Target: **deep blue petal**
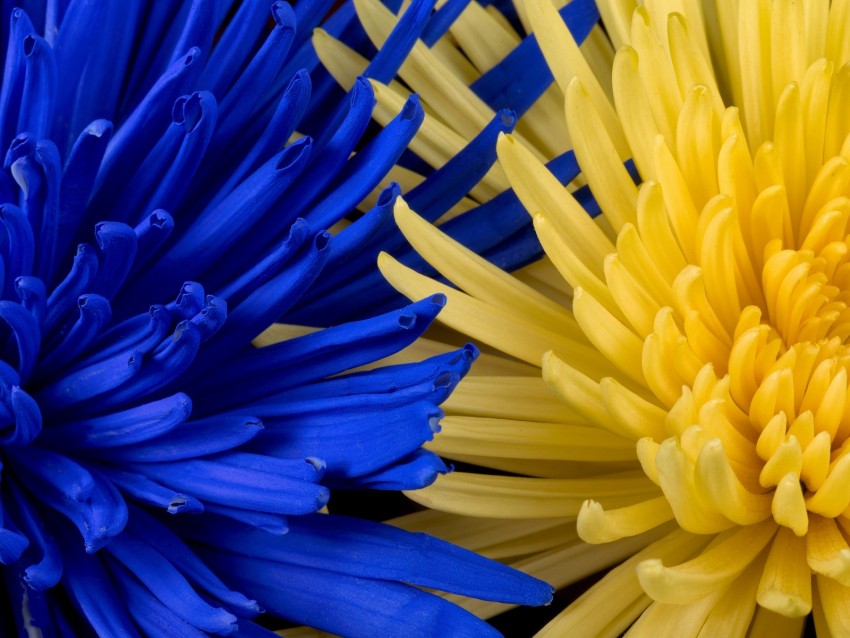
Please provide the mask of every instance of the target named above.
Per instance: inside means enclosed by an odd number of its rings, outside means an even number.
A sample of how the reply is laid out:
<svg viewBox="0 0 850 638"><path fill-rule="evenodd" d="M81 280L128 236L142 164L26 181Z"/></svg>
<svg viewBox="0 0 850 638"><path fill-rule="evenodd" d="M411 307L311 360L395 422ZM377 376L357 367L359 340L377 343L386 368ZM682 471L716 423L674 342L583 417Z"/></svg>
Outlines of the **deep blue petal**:
<svg viewBox="0 0 850 638"><path fill-rule="evenodd" d="M90 291L101 295L108 299L112 298L120 288L130 271L137 251L137 239L133 228L125 224L117 222L101 222L95 226L95 238L100 249L100 266L90 287Z"/></svg>
<svg viewBox="0 0 850 638"><path fill-rule="evenodd" d="M0 320L4 321L10 328L17 344L17 350L18 356L17 369L23 382L27 379L35 366L39 354L40 344L40 328L34 316L19 304L3 300L0 304Z"/></svg>
<svg viewBox="0 0 850 638"><path fill-rule="evenodd" d="M332 181L346 163L363 134L370 120L375 101L373 90L369 82L359 77L351 91L347 112L343 120L327 141L317 143L309 165L300 179L289 192L285 202L280 202L273 211L275 215L257 227L254 232L255 239L261 246L266 244L268 235L273 237L278 234L281 223L289 224L298 217L303 217L310 222L311 218L308 208ZM263 242L263 232L267 236Z"/></svg>
<svg viewBox="0 0 850 638"><path fill-rule="evenodd" d="M108 300L100 295L90 294L78 297L79 317L68 332L63 341L43 357L39 364L38 376L42 378L63 367L79 355L94 342L108 322L111 316L111 310Z"/></svg>
<svg viewBox="0 0 850 638"><path fill-rule="evenodd" d="M279 538L254 530L233 526L218 528L199 528L195 537L213 546L223 547L234 553L275 562L326 570L357 577L403 582L488 600L538 605L548 603L552 596L552 588L544 582L489 560L473 552L423 533L413 533L385 524L339 515L315 514L291 519L289 533Z"/></svg>
<svg viewBox="0 0 850 638"><path fill-rule="evenodd" d="M145 353L151 350L164 339L171 329L172 323L172 314L166 307L157 305L151 307L149 311L126 320L114 326L105 333L98 341L90 356L76 365L77 370L101 361L123 352L134 352Z"/></svg>
<svg viewBox="0 0 850 638"><path fill-rule="evenodd" d="M209 635L190 624L177 615L169 606L164 604L145 587L127 570L116 561L109 571L114 575L122 594L122 600L139 628L148 636L167 636L171 638L207 638Z"/></svg>
<svg viewBox="0 0 850 638"><path fill-rule="evenodd" d="M93 122L82 131L73 146L65 164L60 193L60 235L70 241L74 240L79 234L85 208L93 189L96 177L108 144L111 139L113 127L110 121L100 119Z"/></svg>
<svg viewBox="0 0 850 638"><path fill-rule="evenodd" d="M288 237L276 247L254 266L232 281L219 291L218 295L235 305L243 301L260 286L264 284L279 271L289 260L293 259L313 233L312 229L302 218L294 222L290 228Z"/></svg>
<svg viewBox="0 0 850 638"><path fill-rule="evenodd" d="M465 9L471 0L449 0L430 17L420 37L425 44L431 47L447 32L449 28Z"/></svg>
<svg viewBox="0 0 850 638"><path fill-rule="evenodd" d="M41 217L37 256L37 274L47 282L53 283L59 250L64 252L65 246L59 234L59 208L60 186L62 175L61 162L58 151L53 143L48 140L37 143L35 158L44 174L45 186L44 202Z"/></svg>
<svg viewBox="0 0 850 638"><path fill-rule="evenodd" d="M199 81L200 87L219 96L224 95L245 63L245 59L259 36L269 17L269 6L262 2L247 2L241 4L218 41Z"/></svg>
<svg viewBox="0 0 850 638"><path fill-rule="evenodd" d="M395 399L388 401L381 395L362 395L333 400L329 398L319 402L290 403L299 413L287 415L276 414L262 419L266 427L249 445L250 449L287 458L315 455L327 462L327 476L336 478L361 475L373 472L406 456L433 437L443 412L427 399L400 405L392 405ZM310 413L302 411L313 407L320 403L323 412ZM262 406L261 411L278 412L270 406Z"/></svg>
<svg viewBox="0 0 850 638"><path fill-rule="evenodd" d="M189 460L189 461L170 463L128 464L128 469L146 476L162 484L192 495L200 499L229 506L253 509L263 512L283 514L303 514L313 512L325 505L330 495L327 489L312 482L259 470L233 466L221 461Z"/></svg>
<svg viewBox="0 0 850 638"><path fill-rule="evenodd" d="M50 532L46 527L41 516L37 515L29 499L14 482L10 482L9 489L11 495L10 510L21 529L30 543L21 563L24 567L23 580L31 588L35 590L44 590L54 587L59 581L63 572L63 562L60 550Z"/></svg>
<svg viewBox="0 0 850 638"><path fill-rule="evenodd" d="M57 75L55 55L49 44L38 35L32 34L23 38L23 50L25 57L25 77L22 91L20 111L17 126L18 130L32 132L38 140L46 138L50 130L55 103Z"/></svg>
<svg viewBox="0 0 850 638"><path fill-rule="evenodd" d="M129 497L141 503L155 507L162 508L170 514L190 513L201 513L205 507L193 496L185 494L164 486L152 480L141 474L119 470L108 466L101 465L97 468L125 493Z"/></svg>
<svg viewBox="0 0 850 638"><path fill-rule="evenodd" d="M276 25L257 53L224 97L221 104L222 122L220 133L222 140L228 141L244 126L246 121L256 109L257 103L267 89L270 80L276 76L286 59L295 35L295 16L289 4L277 1L272 7L272 17Z"/></svg>
<svg viewBox="0 0 850 638"><path fill-rule="evenodd" d="M123 351L61 377L36 393L36 398L43 407L46 413L52 415L68 407L105 394L120 386L139 373L142 364L140 351Z"/></svg>
<svg viewBox="0 0 850 638"><path fill-rule="evenodd" d="M0 148L6 148L18 132L17 124L23 90L26 65L26 58L24 50L24 40L35 33L33 25L26 13L22 9L16 8L10 14L9 38L6 51L2 86L0 86Z"/></svg>
<svg viewBox="0 0 850 638"><path fill-rule="evenodd" d="M83 70L77 82L71 74L68 90L74 92L65 102L57 104L57 110L68 110L67 125L63 135L61 127L64 120L60 121L55 140L63 153L82 129L98 118L117 122L116 109L120 95L124 88L125 71L133 53L136 28L143 9L141 0L122 0L122 2L100 2L93 8L95 24L88 32L80 36L89 39L86 59L78 61Z"/></svg>
<svg viewBox="0 0 850 638"><path fill-rule="evenodd" d="M45 430L41 439L44 444L52 447L74 449L96 449L138 444L166 434L188 420L192 409L191 399L185 394L179 393L172 396L136 407L102 416L56 425L52 425Z"/></svg>
<svg viewBox="0 0 850 638"><path fill-rule="evenodd" d="M184 234L143 278L140 287L147 286L161 288L169 282L196 276L212 265L225 254L227 250L243 237L269 207L289 188L302 172L310 155L311 139L304 138L289 146L258 169L219 204L204 211Z"/></svg>
<svg viewBox="0 0 850 638"><path fill-rule="evenodd" d="M99 557L87 555L75 549L71 543L66 543L63 554L68 565L64 573L63 582L72 602L91 626L97 636L120 636L124 638L141 638L138 632L127 614L125 605L120 601L114 586Z"/></svg>
<svg viewBox="0 0 850 638"><path fill-rule="evenodd" d="M105 551L117 560L172 612L191 625L201 630L223 635L232 633L236 617L220 607L214 607L205 602L194 590L189 583L161 553L152 545L132 535L126 534L112 540Z"/></svg>
<svg viewBox="0 0 850 638"><path fill-rule="evenodd" d="M137 164L154 146L157 138L151 138L166 128L174 101L192 85L200 71L202 64L199 49L193 48L169 66L123 124L115 132L107 148L100 171L97 177L95 190L101 190L97 197L109 200L114 196L114 192L124 184L123 176L132 174Z"/></svg>
<svg viewBox="0 0 850 638"><path fill-rule="evenodd" d="M249 441L257 435L263 426L259 420L250 416L224 415L185 423L164 435L144 442L109 450L109 462L158 462L182 460L229 450Z"/></svg>
<svg viewBox="0 0 850 638"><path fill-rule="evenodd" d="M144 213L153 209L160 208L174 210L181 202L190 182L198 168L209 144L216 126L218 115L218 107L215 99L211 93L205 91L191 94L182 105L182 118L180 123L185 129L185 136L171 165L161 178L157 187L147 202L141 205L139 209Z"/></svg>
<svg viewBox="0 0 850 638"><path fill-rule="evenodd" d="M171 215L166 211L157 209L145 217L134 229L137 241L137 252L132 271L136 271L147 264L164 244L174 229L174 221Z"/></svg>
<svg viewBox="0 0 850 638"><path fill-rule="evenodd" d="M322 268L329 252L330 236L326 233L319 233L303 250L267 283L254 290L247 298L231 310L225 325L214 338L209 341L195 366L195 370L204 370L206 366L229 359L291 307L315 279Z"/></svg>
<svg viewBox="0 0 850 638"><path fill-rule="evenodd" d="M37 325L41 327L42 332L45 332L43 325L46 314L46 304L47 298L45 286L41 279L31 276L22 276L15 278L14 283L15 293L21 301L22 306L32 315L35 320Z"/></svg>
<svg viewBox="0 0 850 638"><path fill-rule="evenodd" d="M408 8L376 55L371 61L364 75L384 84L388 84L398 72L402 64L425 29L435 4L435 0L414 0Z"/></svg>
<svg viewBox="0 0 850 638"><path fill-rule="evenodd" d="M188 545L166 526L139 508L134 508L131 525L128 532L137 538L143 539L155 547L157 552L167 559L191 584L204 592L234 614L241 617L253 617L260 611L258 605L241 594L228 589L225 585L194 552Z"/></svg>
<svg viewBox="0 0 850 638"><path fill-rule="evenodd" d="M436 295L398 310L371 319L327 329L252 351L236 359L214 376L199 380L190 392L198 399L201 412L229 406L236 401L243 404L299 385L304 385L383 358L399 351L417 339L431 324L446 302L442 295Z"/></svg>
<svg viewBox="0 0 850 638"><path fill-rule="evenodd" d="M209 55L216 28L216 0L192 0L183 29L174 46L170 57L169 64L176 62L192 47L196 47L201 50L201 55L205 57Z"/></svg>
<svg viewBox="0 0 850 638"><path fill-rule="evenodd" d="M144 357L139 373L131 376L126 382L115 388L105 396L101 396L96 407L98 409L124 405L139 398L152 394L167 386L182 375L193 362L200 348L202 337L201 329L190 321L181 321L175 329L173 334L163 342L162 349L149 356Z"/></svg>
<svg viewBox="0 0 850 638"><path fill-rule="evenodd" d="M435 454L423 449L417 449L411 454L387 467L365 475L326 482L330 487L344 489L404 490L411 490L420 489L433 483L439 475L448 473L451 469Z"/></svg>
<svg viewBox="0 0 850 638"><path fill-rule="evenodd" d="M427 636L443 636L455 638L494 638L500 635L496 630L463 609L434 595L404 584L345 575L335 570L329 571L244 557L237 558L219 551L206 550L202 553L240 590L253 597L270 612L298 623L306 623L328 632L353 638ZM316 609L322 609L324 613L316 615Z"/></svg>
<svg viewBox="0 0 850 638"><path fill-rule="evenodd" d="M319 228L329 228L356 207L380 182L397 161L418 130L424 118L424 112L416 95L412 95L406 102L399 114L385 127L343 167L336 183L331 186L330 191L323 199L315 204L309 214L310 223Z"/></svg>
<svg viewBox="0 0 850 638"><path fill-rule="evenodd" d="M510 108L522 116L554 81L534 35L528 36L499 63L484 74L469 87L493 109ZM594 0L573 0L559 11L577 43L581 44L600 19Z"/></svg>
<svg viewBox="0 0 850 638"><path fill-rule="evenodd" d="M26 446L33 442L39 435L42 430L42 416L38 405L32 397L19 387L12 385L9 391L9 401L11 405L13 422L4 428L0 437L0 444L11 446Z"/></svg>
<svg viewBox="0 0 850 638"><path fill-rule="evenodd" d="M261 530L265 533L280 535L285 534L288 530L288 519L282 515L221 505L207 502L204 506L204 513L235 521ZM216 524L222 519L208 518L207 521Z"/></svg>
<svg viewBox="0 0 850 638"><path fill-rule="evenodd" d="M495 144L500 133L511 133L516 122L516 114L508 110L500 110L482 131L456 155L428 177L423 183L411 190L406 199L411 207L420 215L431 221L435 221L455 204L481 179L496 161Z"/></svg>
<svg viewBox="0 0 850 638"><path fill-rule="evenodd" d="M293 75L276 108L256 143L250 145L241 161L228 176L224 184L205 184L215 195L206 206L214 206L233 191L236 186L261 163L266 161L286 143L300 122L307 108L311 92L311 82L309 74L303 69ZM218 135L213 141L214 145L219 143ZM216 149L220 156L223 149Z"/></svg>

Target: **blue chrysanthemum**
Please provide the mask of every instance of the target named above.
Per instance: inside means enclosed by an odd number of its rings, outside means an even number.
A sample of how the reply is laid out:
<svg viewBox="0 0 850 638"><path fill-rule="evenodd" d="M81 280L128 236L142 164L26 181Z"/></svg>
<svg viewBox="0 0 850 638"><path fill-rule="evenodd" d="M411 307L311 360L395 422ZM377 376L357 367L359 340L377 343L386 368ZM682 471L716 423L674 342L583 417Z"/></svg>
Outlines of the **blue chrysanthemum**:
<svg viewBox="0 0 850 638"><path fill-rule="evenodd" d="M5 55L0 101L0 144L7 150L0 185L0 557L5 595L0 598L0 634L30 636L135 636L272 635L250 620L262 612L343 635L489 635L490 627L419 586L508 602L542 604L550 595L547 585L427 536L348 517L317 513L329 500L329 489L414 489L448 469L421 445L439 429L440 405L468 369L477 352L470 347L414 363L347 373L403 349L426 329L445 302L440 295L376 317L255 349L250 341L302 298L320 274L341 271L361 254L373 254L399 188L391 185L372 209L333 238L324 230L350 212L399 158L423 116L413 96L388 128L363 141L374 103L371 84L360 80L341 102L329 88L311 92L310 68L317 63L306 37L330 7L326 0L287 3L213 1L78 0L30 2L23 9L3 10ZM396 66L413 43L396 36Z"/></svg>

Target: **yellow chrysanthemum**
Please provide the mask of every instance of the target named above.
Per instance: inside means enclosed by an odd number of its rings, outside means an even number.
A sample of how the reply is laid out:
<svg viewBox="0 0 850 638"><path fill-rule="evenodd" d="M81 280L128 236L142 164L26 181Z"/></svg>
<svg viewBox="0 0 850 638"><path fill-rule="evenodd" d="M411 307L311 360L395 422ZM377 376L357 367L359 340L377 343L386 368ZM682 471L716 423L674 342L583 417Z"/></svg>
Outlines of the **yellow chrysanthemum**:
<svg viewBox="0 0 850 638"><path fill-rule="evenodd" d="M800 635L804 617L813 611L819 636L850 635L850 200L850 2L821 0L645 0L605 0L598 4L616 54L608 65L600 39L580 50L548 0L525 0L524 9L557 83L518 126L519 136L499 140L500 163L481 187L499 189L506 178L530 213L549 259L512 278L460 246L399 204L396 219L413 246L461 290L441 286L383 255L379 265L389 281L411 299L441 291L450 298L442 322L526 364L492 359L450 399L443 432L432 448L450 457L527 476L496 476L457 472L412 498L465 519L430 512L400 522L411 528L427 528L563 584L608 565L624 561L543 630L545 636L673 635L677 636ZM456 44L415 53L405 82L431 90L432 134L419 144L444 149L458 144L487 118L465 88L452 57L469 42L468 24L452 32ZM604 215L593 221L541 163L571 144ZM550 101L564 96L569 139L552 123ZM622 164L632 157L644 181L636 187ZM561 402L554 402L529 368L536 365ZM498 21L486 11L481 33ZM440 61L443 81L428 76ZM553 265L568 285L553 277Z"/></svg>

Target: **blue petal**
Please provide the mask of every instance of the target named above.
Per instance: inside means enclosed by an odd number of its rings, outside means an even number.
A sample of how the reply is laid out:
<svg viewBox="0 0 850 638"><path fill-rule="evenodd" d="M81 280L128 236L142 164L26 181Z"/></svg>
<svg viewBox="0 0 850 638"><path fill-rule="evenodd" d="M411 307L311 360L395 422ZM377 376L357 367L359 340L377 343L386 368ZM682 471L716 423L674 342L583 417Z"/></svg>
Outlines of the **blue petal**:
<svg viewBox="0 0 850 638"><path fill-rule="evenodd" d="M226 518L261 530L265 533L277 535L284 535L288 530L288 518L281 515L221 505L213 503L204 503L204 513ZM205 519L215 525L216 518Z"/></svg>
<svg viewBox="0 0 850 638"><path fill-rule="evenodd" d="M262 97L270 80L276 76L286 59L294 38L295 30L295 16L288 3L278 2L272 6L272 17L276 25L259 50L223 99L221 107L222 117L222 126L219 134L224 141L231 139L255 110L258 103L247 96Z"/></svg>
<svg viewBox="0 0 850 638"><path fill-rule="evenodd" d="M46 138L52 121L56 95L57 70L54 52L48 43L38 35L32 34L23 38L23 50L26 61L26 68L17 130L31 132L40 140Z"/></svg>
<svg viewBox="0 0 850 638"><path fill-rule="evenodd" d="M173 162L161 180L157 188L147 203L142 205L141 210L145 211L157 208L175 209L182 201L184 194L196 172L211 140L218 120L218 107L214 96L207 91L193 93L182 105L182 124L186 131L185 137Z"/></svg>
<svg viewBox="0 0 850 638"><path fill-rule="evenodd" d="M388 84L398 72L402 64L426 27L430 15L436 3L435 0L413 0L367 68L365 76L376 80L384 84Z"/></svg>
<svg viewBox="0 0 850 638"><path fill-rule="evenodd" d="M83 214L93 189L95 180L112 134L113 128L111 122L101 119L93 122L82 131L73 146L64 167L64 172L60 192L60 235L70 241L77 237L83 221ZM86 3L75 3L75 7Z"/></svg>
<svg viewBox="0 0 850 638"><path fill-rule="evenodd" d="M249 441L256 436L263 427L261 422L254 417L231 415L224 415L195 421L190 421L162 436L129 446L109 449L109 462L158 462L182 460L229 450Z"/></svg>
<svg viewBox="0 0 850 638"><path fill-rule="evenodd" d="M50 426L43 433L41 440L44 444L52 447L74 449L95 449L137 444L166 434L188 420L192 407L191 399L182 392L172 396L123 411L77 421Z"/></svg>
<svg viewBox="0 0 850 638"><path fill-rule="evenodd" d="M34 260L35 242L32 228L24 213L17 207L10 204L1 204L0 209L0 219L5 229L8 240L6 244L8 252L4 251L3 260L6 267L6 276L7 286L10 279L20 276L31 274ZM8 289L2 292L4 297L11 296L12 291Z"/></svg>
<svg viewBox="0 0 850 638"><path fill-rule="evenodd" d="M231 633L235 628L236 617L220 607L213 607L207 603L197 594L189 583L161 553L153 546L132 535L126 534L112 540L105 551L117 560L172 612L191 625L201 630L223 635Z"/></svg>
<svg viewBox="0 0 850 638"><path fill-rule="evenodd" d="M267 283L258 288L232 310L224 327L215 337L209 341L195 367L196 370L204 370L208 365L227 360L231 357L291 307L315 279L321 270L327 257L331 237L326 233L319 233L302 251Z"/></svg>
<svg viewBox="0 0 850 638"><path fill-rule="evenodd" d="M399 114L345 165L331 191L324 199L313 206L310 215L311 223L320 228L329 228L347 214L373 190L397 161L418 130L424 118L424 112L416 95L412 95L406 102Z"/></svg>
<svg viewBox="0 0 850 638"><path fill-rule="evenodd" d="M126 69L134 50L136 26L141 16L142 4L141 0L124 0L120 2L96 2L90 9L94 14L94 25L86 32L78 36L86 39L84 54L70 63L76 65L81 74L76 82L74 73L61 80L69 83L63 90L72 91L74 96L57 104L57 111L66 111L66 116L60 119L54 140L64 153L77 133L95 120L104 119L117 122L116 108L124 87ZM65 134L61 130L65 121ZM72 3L75 5L93 3ZM60 32L65 30L63 24Z"/></svg>
<svg viewBox="0 0 850 638"><path fill-rule="evenodd" d="M439 475L448 473L451 469L435 454L423 449L417 449L411 454L386 467L365 475L327 482L330 487L344 489L403 490L411 490L420 489L433 483Z"/></svg>
<svg viewBox="0 0 850 638"><path fill-rule="evenodd" d="M125 183L122 177L133 173L136 163L152 149L155 142L151 137L151 130L158 132L164 129L169 119L173 103L194 81L201 68L200 51L196 48L192 48L186 54L169 66L156 83L123 124L114 134L109 144L97 177L95 190L102 190L96 197L94 205L96 206L97 198L106 198L114 196L112 192Z"/></svg>
<svg viewBox="0 0 850 638"><path fill-rule="evenodd" d="M314 512L324 506L330 496L328 490L309 481L255 469L230 465L223 461L189 460L189 461L170 463L128 464L128 469L146 476L162 484L193 495L200 499L233 507L252 508L262 512L282 514L302 514Z"/></svg>
<svg viewBox="0 0 850 638"><path fill-rule="evenodd" d="M261 2L240 3L236 12L218 41L199 81L200 86L216 95L224 95L245 63L245 59L259 36L269 17L268 4Z"/></svg>
<svg viewBox="0 0 850 638"><path fill-rule="evenodd" d="M401 309L371 319L331 328L255 350L238 358L217 374L200 380L190 390L199 402L199 409L205 411L229 406L237 402L243 404L295 386L304 385L383 358L399 351L417 339L431 324L446 302L442 295L435 295Z"/></svg>
<svg viewBox="0 0 850 638"><path fill-rule="evenodd" d="M99 470L132 499L144 504L164 509L170 514L187 513L198 513L204 510L203 505L194 497L171 489L157 483L140 474L120 470L106 466L98 466Z"/></svg>
<svg viewBox="0 0 850 638"><path fill-rule="evenodd" d="M89 556L77 551L71 546L66 546L63 552L68 564L64 574L63 581L71 600L98 636L120 636L124 638L141 638L138 632L127 614L124 604L119 600L111 579L104 568L98 556Z"/></svg>
<svg viewBox="0 0 850 638"><path fill-rule="evenodd" d="M62 282L54 288L46 303L46 313L43 327L47 335L52 335L55 327L73 311L79 298L85 290L90 290L99 266L99 262L94 248L87 244L80 244L74 257L72 267Z"/></svg>
<svg viewBox="0 0 850 638"><path fill-rule="evenodd" d="M440 38L447 32L449 28L465 9L471 0L449 0L430 17L421 36L421 40L429 47L433 47Z"/></svg>
<svg viewBox="0 0 850 638"><path fill-rule="evenodd" d="M249 447L256 450L286 458L314 455L328 462L328 477L355 476L372 472L404 457L433 437L443 412L427 399L396 405L402 399L385 395L359 395L334 399L329 397L319 401L292 402L278 410L271 406L254 407L259 413L267 412L262 417L266 427ZM290 414L278 414L285 410Z"/></svg>
<svg viewBox="0 0 850 638"><path fill-rule="evenodd" d="M122 595L122 601L138 626L148 636L167 636L171 638L206 638L210 635L198 629L178 616L170 607L164 604L142 585L124 568L117 564L109 571L114 575Z"/></svg>
<svg viewBox="0 0 850 638"><path fill-rule="evenodd" d="M23 574L23 581L31 588L38 591L50 589L58 583L63 573L63 563L59 548L52 536L46 528L41 516L37 516L28 499L14 482L10 482L9 488L11 496L11 501L5 501L10 505L10 510L21 529L30 543L23 557L21 567L25 566Z"/></svg>
<svg viewBox="0 0 850 638"><path fill-rule="evenodd" d="M109 358L117 354L135 352L143 353L152 350L156 344L161 343L171 329L172 323L172 313L164 306L155 305L151 307L149 311L126 320L114 326L104 333L91 351L91 355L75 366L77 370Z"/></svg>
<svg viewBox="0 0 850 638"><path fill-rule="evenodd" d="M202 337L201 329L190 321L181 321L175 329L173 334L162 343L163 348L150 356L144 358L138 373L129 377L124 383L116 387L106 396L100 396L97 409L123 405L131 401L154 393L166 387L181 376L193 362L200 348Z"/></svg>
<svg viewBox="0 0 850 638"><path fill-rule="evenodd" d="M34 27L28 16L23 10L16 8L11 13L2 85L0 89L0 148L5 148L18 132L17 123L23 90L26 64L26 58L24 50L24 39L34 34Z"/></svg>
<svg viewBox="0 0 850 638"><path fill-rule="evenodd" d="M21 276L14 279L14 286L15 292L21 301L21 305L32 315L36 323L44 333L43 323L46 313L46 304L47 298L45 285L41 279L31 276Z"/></svg>
<svg viewBox="0 0 850 638"><path fill-rule="evenodd" d="M218 205L206 209L183 235L143 278L143 285L160 288L181 278L193 277L207 269L225 254L227 250L243 237L250 227L293 183L303 170L309 157L312 143L309 138L302 138L268 161L249 177Z"/></svg>
<svg viewBox="0 0 850 638"><path fill-rule="evenodd" d="M56 380L36 393L35 397L46 413L51 415L71 406L105 394L120 386L139 373L142 365L141 353L137 351L124 351L70 373Z"/></svg>
<svg viewBox="0 0 850 638"><path fill-rule="evenodd" d="M307 623L324 631L354 638L428 636L451 636L455 638L494 638L500 635L496 630L463 609L434 595L404 584L357 577L339 573L336 566L330 571L224 554L219 551L206 550L202 553L240 590L253 597L268 611L299 623ZM320 614L316 613L317 608L324 611Z"/></svg>
<svg viewBox="0 0 850 638"><path fill-rule="evenodd" d="M157 209L144 218L134 229L137 241L137 253L132 272L136 272L148 263L165 243L174 229L174 221L171 215L166 211Z"/></svg>
<svg viewBox="0 0 850 638"><path fill-rule="evenodd" d="M111 318L111 310L108 300L100 295L90 294L79 296L78 301L79 317L68 332L63 341L42 358L39 364L38 374L41 379L69 363L93 343Z"/></svg>
<svg viewBox="0 0 850 638"><path fill-rule="evenodd" d="M128 532L137 538L144 539L150 544L178 570L188 581L214 599L231 612L240 617L254 617L260 610L258 605L241 594L228 589L225 585L193 551L189 546L167 527L139 508L135 508L133 512L132 523Z"/></svg>
<svg viewBox="0 0 850 638"><path fill-rule="evenodd" d="M493 109L513 108L521 117L554 81L534 35L528 36L499 63L484 74L469 87ZM600 19L594 0L574 0L561 8L560 13L577 43L581 44Z"/></svg>
<svg viewBox="0 0 850 638"><path fill-rule="evenodd" d="M34 316L25 309L22 305L4 300L0 302L0 320L4 321L10 328L17 344L18 362L17 369L23 382L27 379L35 366L40 351L40 328Z"/></svg>
<svg viewBox="0 0 850 638"><path fill-rule="evenodd" d="M186 51L192 47L196 47L200 49L203 56L208 56L216 29L216 15L215 0L192 0L187 19L185 20L182 32L173 48L169 63L172 64L180 59Z"/></svg>
<svg viewBox="0 0 850 638"><path fill-rule="evenodd" d="M272 154L287 142L303 117L309 102L311 90L311 82L309 74L303 68L292 77L265 129L260 135L258 140L248 148L241 162L231 171L223 185L205 185L216 194L207 206L215 206L225 197L251 172L261 163L267 161ZM220 144L218 135L213 140L213 146ZM204 192L201 197L207 196Z"/></svg>
<svg viewBox="0 0 850 638"><path fill-rule="evenodd" d="M261 285L265 283L293 258L311 236L312 228L302 219L297 219L290 228L288 237L270 252L253 267L229 283L218 292L219 296L227 299L235 305L243 301Z"/></svg>

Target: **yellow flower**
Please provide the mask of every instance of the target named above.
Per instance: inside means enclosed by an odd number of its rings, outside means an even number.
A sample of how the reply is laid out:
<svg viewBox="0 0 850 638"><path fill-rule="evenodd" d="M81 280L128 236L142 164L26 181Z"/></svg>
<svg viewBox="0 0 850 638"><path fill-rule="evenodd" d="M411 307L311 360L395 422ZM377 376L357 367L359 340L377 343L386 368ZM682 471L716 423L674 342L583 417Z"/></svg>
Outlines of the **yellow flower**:
<svg viewBox="0 0 850 638"><path fill-rule="evenodd" d="M503 174L528 210L549 258L512 278L447 238L400 203L395 218L414 247L461 290L439 285L384 255L379 264L388 280L411 299L439 291L450 297L441 321L512 358L490 357L449 402L443 432L431 448L450 457L526 476L496 476L457 471L411 498L466 519L434 518L455 541L467 535L467 544L563 584L624 560L541 632L543 636L572 636L663 635L688 636L800 635L805 616L812 611L819 635L850 636L850 244L850 2L819 0L645 0L602 0L599 8L616 54L608 61L598 39L579 49L549 0L526 0L524 8L555 78L566 107L568 137L539 109L520 120L520 136L499 139L500 168L491 170L489 188L500 187ZM427 83L434 131L455 116L471 131L487 116L469 107L455 67ZM540 162L571 144L604 215L593 221ZM447 47L406 64L409 77L430 77L427 56L452 61ZM536 365L561 402L553 402L529 367ZM622 163L632 157L644 181L635 185ZM477 524L470 516L502 519Z"/></svg>

